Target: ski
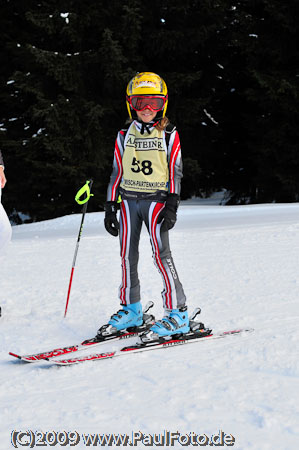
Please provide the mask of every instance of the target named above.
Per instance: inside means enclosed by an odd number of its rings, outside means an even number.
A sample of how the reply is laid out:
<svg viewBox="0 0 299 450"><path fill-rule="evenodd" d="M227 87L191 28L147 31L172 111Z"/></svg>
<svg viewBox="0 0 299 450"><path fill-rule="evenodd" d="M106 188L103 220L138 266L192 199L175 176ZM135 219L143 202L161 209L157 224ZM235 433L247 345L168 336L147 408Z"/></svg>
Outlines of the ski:
<svg viewBox="0 0 299 450"><path fill-rule="evenodd" d="M46 358L50 359L56 357L88 349L97 347L107 342L120 340L138 336L140 332L127 332L99 341L94 341L94 338L86 340L78 344L73 345L66 347L57 348L49 351L34 354L24 355L19 355L9 351L9 355L19 359L26 362L32 363L37 362Z"/></svg>
<svg viewBox="0 0 299 450"><path fill-rule="evenodd" d="M227 331L223 331L214 333L210 330L205 328L195 332L191 332L178 337L161 342L155 342L148 344L136 344L132 346L124 347L119 350L109 352L89 354L84 356L65 359L54 359L46 358L43 360L51 364L65 366L91 361L109 359L120 356L127 355L131 353L138 353L146 351L172 347L179 345L184 345L190 343L201 342L206 340L219 339L235 335L239 335L251 332L254 330L250 328L243 328Z"/></svg>
<svg viewBox="0 0 299 450"><path fill-rule="evenodd" d="M25 362L32 363L61 356L80 351L97 347L107 342L123 340L133 337L138 337L139 334L142 333L152 326L154 322L154 316L147 314L148 310L155 304L152 302L148 302L143 311L144 324L139 327L133 327L115 334L104 336L106 335L85 340L81 343L65 347L58 348L43 352L33 354L23 355L19 355L9 351L9 355Z"/></svg>

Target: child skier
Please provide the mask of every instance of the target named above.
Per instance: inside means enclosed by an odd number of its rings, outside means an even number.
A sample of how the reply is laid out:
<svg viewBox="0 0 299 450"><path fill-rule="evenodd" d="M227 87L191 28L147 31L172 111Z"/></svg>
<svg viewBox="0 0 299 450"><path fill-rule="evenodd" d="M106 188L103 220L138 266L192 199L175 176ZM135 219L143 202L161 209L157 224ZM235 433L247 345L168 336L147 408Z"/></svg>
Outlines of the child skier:
<svg viewBox="0 0 299 450"><path fill-rule="evenodd" d="M107 192L107 201L105 205L105 228L111 235L120 237L122 280L119 290L119 297L122 308L117 313L112 315L108 323L99 329L98 333L113 334L131 327L139 327L144 323L140 298L140 286L137 269L139 255L138 251L141 228L144 221L150 236L154 261L162 277L164 288L162 295L165 314L162 320L154 322L149 331L140 336L143 342L165 339L175 334L186 333L190 330L185 295L172 258L169 243L168 231L175 225L181 185L182 171L182 161L179 136L175 126L171 125L165 115L168 102L167 86L162 78L155 73L143 72L136 75L128 84L126 102L131 123L118 133L115 145L113 168ZM120 221L117 220L117 202L120 197Z"/></svg>

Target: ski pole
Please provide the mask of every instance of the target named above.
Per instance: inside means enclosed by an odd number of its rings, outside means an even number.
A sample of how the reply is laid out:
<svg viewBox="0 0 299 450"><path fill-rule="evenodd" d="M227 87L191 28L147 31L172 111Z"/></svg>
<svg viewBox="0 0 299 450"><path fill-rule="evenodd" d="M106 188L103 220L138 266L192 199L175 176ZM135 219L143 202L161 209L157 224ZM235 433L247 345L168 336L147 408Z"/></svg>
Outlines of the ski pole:
<svg viewBox="0 0 299 450"><path fill-rule="evenodd" d="M84 218L86 213L87 209L88 202L91 196L93 196L90 191L94 180L88 180L85 184L77 193L75 197L76 202L80 205L84 205L82 209L82 217L77 240L73 261L72 266L70 279L69 284L65 309L64 317L66 317L68 306L70 295L71 288L73 277L76 261L80 241L83 229ZM84 195L85 193L85 198L81 199Z"/></svg>

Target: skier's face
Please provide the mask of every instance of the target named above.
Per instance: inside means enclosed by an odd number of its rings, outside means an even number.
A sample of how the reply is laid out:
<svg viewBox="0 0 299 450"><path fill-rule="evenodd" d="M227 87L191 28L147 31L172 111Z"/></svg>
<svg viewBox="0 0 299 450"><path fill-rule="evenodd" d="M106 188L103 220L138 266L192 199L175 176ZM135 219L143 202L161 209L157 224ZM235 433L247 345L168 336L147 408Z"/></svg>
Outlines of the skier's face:
<svg viewBox="0 0 299 450"><path fill-rule="evenodd" d="M156 117L157 113L157 111L151 111L151 110L147 108L142 111L136 111L138 119L143 122L145 123L149 123L150 122Z"/></svg>

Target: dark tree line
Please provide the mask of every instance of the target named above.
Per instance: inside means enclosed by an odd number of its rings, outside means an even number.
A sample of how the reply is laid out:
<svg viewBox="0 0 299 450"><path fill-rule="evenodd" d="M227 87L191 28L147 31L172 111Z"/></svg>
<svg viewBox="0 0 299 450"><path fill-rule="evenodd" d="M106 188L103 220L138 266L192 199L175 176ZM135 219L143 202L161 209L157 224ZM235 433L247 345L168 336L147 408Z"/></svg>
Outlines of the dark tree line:
<svg viewBox="0 0 299 450"><path fill-rule="evenodd" d="M109 178L116 132L126 119L125 92L127 82L137 71L155 71L164 78L168 86L170 98L168 116L177 125L181 137L184 160L183 199L195 195L207 195L219 189L227 189L227 203L299 201L298 105L299 59L297 50L299 39L299 4L297 0L236 0L164 0L147 2L134 0L87 0L49 0L45 1L1 0L0 81L0 146L5 160L8 182L3 202L12 219L22 221L20 213L30 216L30 220L46 219L78 211L74 201L76 190L90 177L94 178L93 193L90 210L100 210L105 199L106 187Z"/></svg>

